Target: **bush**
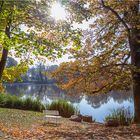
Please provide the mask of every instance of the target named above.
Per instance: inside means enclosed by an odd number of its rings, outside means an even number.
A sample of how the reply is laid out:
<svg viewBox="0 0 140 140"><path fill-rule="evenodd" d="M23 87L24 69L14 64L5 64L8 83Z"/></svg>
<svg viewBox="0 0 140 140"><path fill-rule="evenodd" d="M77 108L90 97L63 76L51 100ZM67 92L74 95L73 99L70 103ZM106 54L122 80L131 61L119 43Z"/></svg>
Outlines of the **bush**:
<svg viewBox="0 0 140 140"><path fill-rule="evenodd" d="M113 120L118 121L119 125L130 125L133 121L133 115L131 114L133 114L130 110L130 108L124 109L126 108L120 108L116 110L111 111L113 112L107 116L106 115L105 121L107 122L109 120Z"/></svg>
<svg viewBox="0 0 140 140"><path fill-rule="evenodd" d="M37 111L41 111L45 109L45 106L38 100L33 100L30 98L22 99L16 96L11 95L2 93L0 93L0 107L7 108L13 108L17 109L30 110Z"/></svg>
<svg viewBox="0 0 140 140"><path fill-rule="evenodd" d="M53 101L51 104L47 105L47 109L50 110L58 110L61 116L68 118L69 117L75 113L77 111L75 107L71 104L64 100L55 100L57 101Z"/></svg>

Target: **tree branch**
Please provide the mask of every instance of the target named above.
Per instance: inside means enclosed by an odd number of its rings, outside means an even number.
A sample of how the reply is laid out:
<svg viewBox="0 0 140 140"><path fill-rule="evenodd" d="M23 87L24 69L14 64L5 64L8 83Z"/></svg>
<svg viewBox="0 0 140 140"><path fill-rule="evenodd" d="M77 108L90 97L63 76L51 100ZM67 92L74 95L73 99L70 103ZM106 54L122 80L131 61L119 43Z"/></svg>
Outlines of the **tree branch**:
<svg viewBox="0 0 140 140"><path fill-rule="evenodd" d="M128 26L125 22L116 11L109 6L107 5L105 5L104 0L101 0L101 3L103 7L111 11L118 19L124 26L126 29L129 34L130 32L130 30Z"/></svg>
<svg viewBox="0 0 140 140"><path fill-rule="evenodd" d="M2 12L2 8L4 4L4 0L1 1L0 10L0 14Z"/></svg>

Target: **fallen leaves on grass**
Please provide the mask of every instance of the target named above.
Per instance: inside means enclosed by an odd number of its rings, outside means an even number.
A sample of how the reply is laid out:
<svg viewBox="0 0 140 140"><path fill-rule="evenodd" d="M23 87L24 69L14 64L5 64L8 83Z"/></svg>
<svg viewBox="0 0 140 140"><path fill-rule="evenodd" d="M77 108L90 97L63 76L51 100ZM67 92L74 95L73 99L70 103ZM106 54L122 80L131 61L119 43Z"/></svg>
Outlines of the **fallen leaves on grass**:
<svg viewBox="0 0 140 140"><path fill-rule="evenodd" d="M72 139L78 140L81 139L94 139L99 140L103 139L112 140L112 139L116 140L120 139L123 140L127 139L128 140L133 140L131 139L139 140L140 138L140 129L139 129L135 127L118 127L114 129L115 128L105 127L104 125L93 123L80 123L72 122L67 119L62 118L60 125L51 125L47 123L46 124L44 119L43 121L43 113L38 113L34 112L17 110L3 109L0 108L0 130L9 137L13 140L17 140L18 139L22 140L24 139L28 140L35 139L35 140L39 139L44 140L51 139L55 140Z"/></svg>

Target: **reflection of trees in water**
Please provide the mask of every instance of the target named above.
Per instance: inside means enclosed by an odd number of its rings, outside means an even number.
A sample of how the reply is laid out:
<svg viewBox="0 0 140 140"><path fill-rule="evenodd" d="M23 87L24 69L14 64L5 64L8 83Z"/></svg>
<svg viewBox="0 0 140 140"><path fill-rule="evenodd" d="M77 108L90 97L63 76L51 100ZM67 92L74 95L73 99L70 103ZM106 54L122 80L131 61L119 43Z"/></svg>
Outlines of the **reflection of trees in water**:
<svg viewBox="0 0 140 140"><path fill-rule="evenodd" d="M48 99L53 100L60 99L64 99L70 101L72 103L79 103L81 101L82 97L83 96L74 96L68 93L67 93L59 88L55 85L39 85L37 90L36 91L38 92L35 92L31 91L35 94L31 95L34 96L39 97L42 101L43 99L46 95Z"/></svg>
<svg viewBox="0 0 140 140"><path fill-rule="evenodd" d="M133 102L133 95L132 90L128 91L113 91L109 93L109 96L113 98L114 100L115 101L119 103L123 103L121 102L126 101Z"/></svg>
<svg viewBox="0 0 140 140"><path fill-rule="evenodd" d="M36 97L42 100L43 100L45 96L46 97L50 99L50 100L61 99L69 100L72 103L80 103L81 99L82 101L82 96L80 96L76 94L77 95L72 95L68 93L67 93L56 86L57 85L51 84L23 84L24 83L20 84L19 83L17 84L7 84L5 85L6 91L7 92L13 95L18 95L16 96L23 95L27 95Z"/></svg>
<svg viewBox="0 0 140 140"><path fill-rule="evenodd" d="M37 96L42 100L46 95L48 99L49 98L51 100L57 99L58 97L58 99L63 97L64 96L64 92L56 86L54 85L40 85L38 91L38 93L34 93L34 96Z"/></svg>
<svg viewBox="0 0 140 140"><path fill-rule="evenodd" d="M86 96L86 99L88 103L89 104L93 107L95 108L99 108L102 104L106 104L110 99L113 99L115 103L116 102L120 104L124 102L125 101L133 102L133 96L132 91L113 91L107 94L102 94L96 95Z"/></svg>
<svg viewBox="0 0 140 140"><path fill-rule="evenodd" d="M107 103L109 99L107 95L105 94L101 94L97 95L90 95L85 97L86 101L87 99L88 104L89 104L94 108L98 108L103 104Z"/></svg>
<svg viewBox="0 0 140 140"><path fill-rule="evenodd" d="M29 95L33 96L38 97L41 99L45 96L60 96L60 95L62 91L63 90L61 90L57 87L55 85L39 84L14 84L10 85L12 84L7 84L6 86L5 84L6 92L7 92L14 95L20 95L24 94L25 95Z"/></svg>
<svg viewBox="0 0 140 140"><path fill-rule="evenodd" d="M84 96L79 94L75 91L73 91L74 94L67 93L59 88L55 85L51 84L25 84L21 83L23 84L9 84L5 85L6 89L7 92L14 95L27 95L36 97L42 100L45 98L43 97L45 97L51 100L60 99L64 99L69 101L72 103L80 103L83 97ZM103 94L88 96L86 96L86 99L88 103L89 104L93 107L95 108L99 108L102 104L106 104L110 99L113 99L115 103L116 102L120 104L124 101L128 101L132 102L133 100L133 98L132 91L126 91L128 92L121 91L123 92L117 91L113 91L107 94Z"/></svg>
<svg viewBox="0 0 140 140"><path fill-rule="evenodd" d="M30 87L25 84L6 84L5 87L6 92L11 94L13 95L20 96L18 95L28 94L28 92L30 89Z"/></svg>
<svg viewBox="0 0 140 140"><path fill-rule="evenodd" d="M83 97L84 96L74 95L66 94L65 99L71 102L72 103L80 103Z"/></svg>

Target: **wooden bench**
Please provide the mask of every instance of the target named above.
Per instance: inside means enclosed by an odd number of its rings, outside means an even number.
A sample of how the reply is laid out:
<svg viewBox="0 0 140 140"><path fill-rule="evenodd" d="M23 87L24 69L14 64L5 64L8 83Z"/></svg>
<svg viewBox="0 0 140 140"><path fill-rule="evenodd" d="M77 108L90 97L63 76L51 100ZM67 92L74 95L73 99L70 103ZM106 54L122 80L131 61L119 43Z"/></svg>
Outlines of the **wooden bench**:
<svg viewBox="0 0 140 140"><path fill-rule="evenodd" d="M58 121L57 120L61 118L63 118L59 115L59 111L55 110L44 110L43 112L45 115L45 119L49 120L47 121L49 122L53 122L50 120L55 119L56 124Z"/></svg>

